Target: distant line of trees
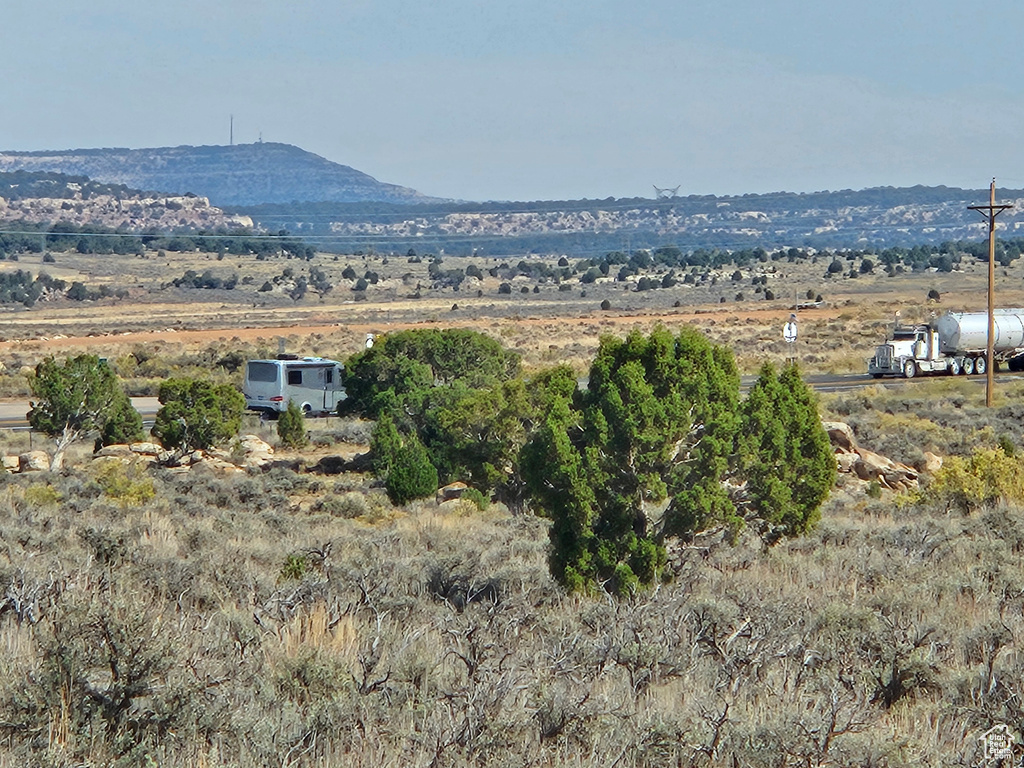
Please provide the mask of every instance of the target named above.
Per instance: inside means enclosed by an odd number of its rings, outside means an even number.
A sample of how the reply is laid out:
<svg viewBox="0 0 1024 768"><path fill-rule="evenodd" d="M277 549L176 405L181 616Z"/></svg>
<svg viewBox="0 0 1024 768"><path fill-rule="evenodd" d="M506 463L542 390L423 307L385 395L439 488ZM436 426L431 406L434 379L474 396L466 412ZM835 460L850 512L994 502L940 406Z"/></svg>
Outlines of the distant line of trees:
<svg viewBox="0 0 1024 768"><path fill-rule="evenodd" d="M281 231L275 236L262 235L250 229L242 229L170 234L152 230L135 233L119 228L59 222L48 225L19 221L5 222L0 229L0 260L23 253L39 253L44 251L75 252L86 254L136 254L160 250L175 252L201 251L205 252L263 256L282 254L298 258L310 259L316 251L301 240Z"/></svg>

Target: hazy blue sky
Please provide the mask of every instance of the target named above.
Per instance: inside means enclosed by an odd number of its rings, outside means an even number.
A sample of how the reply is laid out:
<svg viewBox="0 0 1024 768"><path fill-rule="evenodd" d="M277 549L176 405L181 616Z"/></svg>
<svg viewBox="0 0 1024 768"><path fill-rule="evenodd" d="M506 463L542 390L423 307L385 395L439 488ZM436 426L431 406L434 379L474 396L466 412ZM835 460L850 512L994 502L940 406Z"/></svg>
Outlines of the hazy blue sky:
<svg viewBox="0 0 1024 768"><path fill-rule="evenodd" d="M653 195L652 185L680 188L680 194L725 194L939 184L981 188L995 175L1000 186L1024 188L1024 85L1019 42L1024 16L1022 0L996 0L982 5L942 0L808 2L801 0L160 0L6 0L0 13L1 96L0 149L21 150L229 143L229 115L234 114L236 144L262 139L291 143L388 181L435 195L468 199L537 199Z"/></svg>

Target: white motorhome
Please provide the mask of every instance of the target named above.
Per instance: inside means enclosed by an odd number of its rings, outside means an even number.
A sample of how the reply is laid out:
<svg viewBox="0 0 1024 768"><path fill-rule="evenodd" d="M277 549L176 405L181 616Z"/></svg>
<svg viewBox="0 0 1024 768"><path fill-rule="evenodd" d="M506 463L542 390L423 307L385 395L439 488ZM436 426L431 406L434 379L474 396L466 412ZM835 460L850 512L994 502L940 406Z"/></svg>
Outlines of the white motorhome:
<svg viewBox="0 0 1024 768"><path fill-rule="evenodd" d="M281 412L287 409L289 401L293 401L309 416L326 415L336 411L338 404L347 397L341 381L343 366L340 362L318 357L299 357L295 355L282 355L277 359L248 361L243 386L243 394L248 408L275 418Z"/></svg>

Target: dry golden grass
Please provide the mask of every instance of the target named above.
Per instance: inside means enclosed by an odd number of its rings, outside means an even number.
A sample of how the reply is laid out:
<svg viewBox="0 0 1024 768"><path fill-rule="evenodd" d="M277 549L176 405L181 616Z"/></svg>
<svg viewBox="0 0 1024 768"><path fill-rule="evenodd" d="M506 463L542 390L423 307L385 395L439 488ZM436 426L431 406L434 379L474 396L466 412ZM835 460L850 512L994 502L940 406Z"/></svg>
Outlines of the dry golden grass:
<svg viewBox="0 0 1024 768"><path fill-rule="evenodd" d="M672 548L673 581L623 602L564 595L547 576L545 521L421 502L369 519L347 519L310 512L307 500L339 493L357 480L340 475L332 484L282 469L241 478L155 476L159 496L139 509L119 509L89 489L85 468L66 476L10 477L0 487L0 576L9 594L37 595L37 620L20 620L9 604L0 615L0 679L1 764L176 765L324 764L429 766L606 765L620 755L626 765L898 765L973 760L975 735L992 723L1016 717L1020 661L1015 638L1024 630L1019 572L1021 510L1009 504L958 516L925 507L900 511L888 498L868 500L860 483L837 491L816 532L766 550L752 537L731 547L712 537ZM122 670L135 669L142 687L121 720L104 725L79 686L110 687L104 642L96 630L139 639L136 651L118 651ZM879 699L895 668L919 675L890 707ZM34 505L32 488L47 487L74 506ZM84 678L51 676L62 653L82 667ZM284 578L282 565L293 555L308 563L302 578ZM882 412L897 398L880 386L873 395ZM464 604L452 600L472 593L484 597Z"/></svg>

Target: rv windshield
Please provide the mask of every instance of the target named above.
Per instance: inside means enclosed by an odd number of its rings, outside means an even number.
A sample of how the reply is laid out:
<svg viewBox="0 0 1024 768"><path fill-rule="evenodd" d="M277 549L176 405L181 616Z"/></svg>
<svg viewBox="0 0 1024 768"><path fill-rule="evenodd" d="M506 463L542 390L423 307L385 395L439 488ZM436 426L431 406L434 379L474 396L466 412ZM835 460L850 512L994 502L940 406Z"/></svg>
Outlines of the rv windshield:
<svg viewBox="0 0 1024 768"><path fill-rule="evenodd" d="M248 363L248 378L250 381L263 382L277 382L279 366L271 362L253 361Z"/></svg>

